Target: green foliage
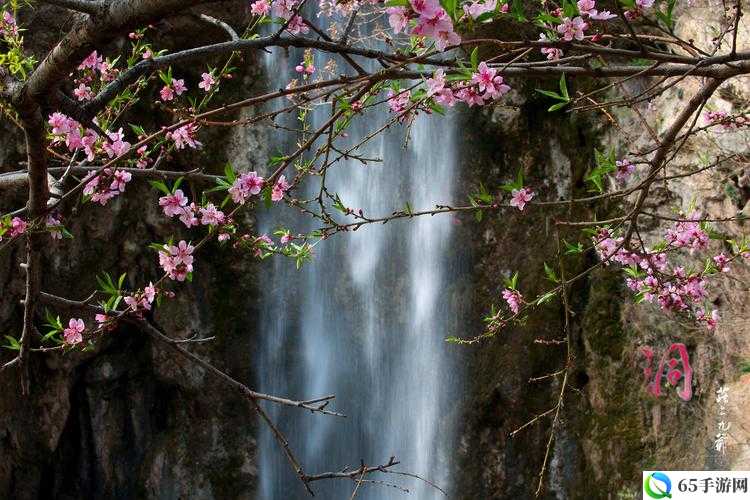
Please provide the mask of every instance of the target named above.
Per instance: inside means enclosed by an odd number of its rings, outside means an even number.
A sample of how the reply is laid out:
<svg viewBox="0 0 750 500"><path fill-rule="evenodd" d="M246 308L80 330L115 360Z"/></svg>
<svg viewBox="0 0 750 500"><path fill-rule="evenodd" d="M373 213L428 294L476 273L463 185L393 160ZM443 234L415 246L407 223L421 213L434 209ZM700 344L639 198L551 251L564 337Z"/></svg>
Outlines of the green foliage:
<svg viewBox="0 0 750 500"><path fill-rule="evenodd" d="M559 283L560 279L557 277L556 273L553 268L549 266L545 261L544 263L544 267L546 278L550 281L554 283Z"/></svg>
<svg viewBox="0 0 750 500"><path fill-rule="evenodd" d="M534 89L538 92L546 96L561 101L548 108L548 112L554 112L568 105L571 100L568 92L565 74L562 74L559 83L559 93L557 92L540 89Z"/></svg>
<svg viewBox="0 0 750 500"><path fill-rule="evenodd" d="M673 15L676 4L676 0L665 0L667 1L662 1L658 8L657 7L654 11L657 18L669 31L673 31L675 25ZM664 6L664 10L662 10L662 6Z"/></svg>
<svg viewBox="0 0 750 500"><path fill-rule="evenodd" d="M96 277L99 289L104 295L108 296L107 300L100 303L106 312L113 310L116 310L122 299L122 288L126 277L126 273L123 273L118 279L116 285L110 274L105 272L103 274ZM163 250L163 247L159 247L159 251ZM148 245L153 248L154 244Z"/></svg>
<svg viewBox="0 0 750 500"><path fill-rule="evenodd" d="M511 278L509 279L505 279L505 283L506 287L512 290L517 290L518 276L518 272L515 272Z"/></svg>
<svg viewBox="0 0 750 500"><path fill-rule="evenodd" d="M5 339L7 340L8 344L3 345L0 347L11 350L20 350L21 346L18 340L15 338L9 335L4 335Z"/></svg>
<svg viewBox="0 0 750 500"><path fill-rule="evenodd" d="M595 149L595 155L596 167L592 169L590 173L584 179L594 185L594 190L601 193L604 189L603 183L603 179L609 174L616 171L616 162L614 150L612 150L606 155Z"/></svg>
<svg viewBox="0 0 750 500"><path fill-rule="evenodd" d="M524 179L523 174L521 169L519 169L516 177L515 181L501 185L501 189L502 189L508 192L511 192L515 190L521 190L524 186Z"/></svg>

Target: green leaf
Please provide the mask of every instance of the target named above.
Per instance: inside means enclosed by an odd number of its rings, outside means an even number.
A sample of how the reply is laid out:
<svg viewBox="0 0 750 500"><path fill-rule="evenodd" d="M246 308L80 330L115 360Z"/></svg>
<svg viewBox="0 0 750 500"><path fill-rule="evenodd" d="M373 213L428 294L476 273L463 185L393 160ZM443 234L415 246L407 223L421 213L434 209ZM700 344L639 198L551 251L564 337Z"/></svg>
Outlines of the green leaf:
<svg viewBox="0 0 750 500"><path fill-rule="evenodd" d="M563 239L563 242L566 248L565 250L565 254L579 254L583 252L583 244L579 242L575 243L577 244L572 244Z"/></svg>
<svg viewBox="0 0 750 500"><path fill-rule="evenodd" d="M397 7L402 6L407 7L411 6L408 0L388 0L384 3L386 7Z"/></svg>
<svg viewBox="0 0 750 500"><path fill-rule="evenodd" d="M567 87L565 74L563 73L561 76L559 85L561 93L564 98L569 101L570 100Z"/></svg>
<svg viewBox="0 0 750 500"><path fill-rule="evenodd" d="M556 296L556 292L552 291L546 293L537 299L536 304L537 305L541 305L545 303L550 301L552 298Z"/></svg>
<svg viewBox="0 0 750 500"><path fill-rule="evenodd" d="M236 175L232 166L231 163L227 162L224 168L224 171L225 177L228 183L233 184L236 178Z"/></svg>
<svg viewBox="0 0 750 500"><path fill-rule="evenodd" d="M553 112L566 106L570 103L566 102L562 102L553 105L548 108L548 112Z"/></svg>
<svg viewBox="0 0 750 500"><path fill-rule="evenodd" d="M160 191L166 195L168 195L172 194L171 192L164 182L156 180L148 180L149 184L156 189Z"/></svg>
<svg viewBox="0 0 750 500"><path fill-rule="evenodd" d="M8 341L8 345L3 345L4 348L12 350L20 350L21 346L18 340L13 337L9 335L4 335L5 339Z"/></svg>
<svg viewBox="0 0 750 500"><path fill-rule="evenodd" d="M512 0L511 9L511 13L515 19L519 22L523 22L527 20L524 13L523 6L523 0Z"/></svg>
<svg viewBox="0 0 750 500"><path fill-rule="evenodd" d="M535 91L540 93L546 96L553 98L557 100L566 101L565 97L562 96L556 93L556 92L539 89L535 89Z"/></svg>
<svg viewBox="0 0 750 500"><path fill-rule="evenodd" d="M184 179L184 177L179 177L175 182L172 188L172 189L171 193L173 194L179 187L183 181Z"/></svg>
<svg viewBox="0 0 750 500"><path fill-rule="evenodd" d="M478 67L479 61L478 50L480 49L476 46L472 51L470 55L470 60L473 71L476 72Z"/></svg>
<svg viewBox="0 0 750 500"><path fill-rule="evenodd" d="M560 281L555 272L545 261L544 264L545 274L548 280L554 283L559 283Z"/></svg>
<svg viewBox="0 0 750 500"><path fill-rule="evenodd" d="M455 18L457 4L457 0L440 0L441 5L453 20Z"/></svg>

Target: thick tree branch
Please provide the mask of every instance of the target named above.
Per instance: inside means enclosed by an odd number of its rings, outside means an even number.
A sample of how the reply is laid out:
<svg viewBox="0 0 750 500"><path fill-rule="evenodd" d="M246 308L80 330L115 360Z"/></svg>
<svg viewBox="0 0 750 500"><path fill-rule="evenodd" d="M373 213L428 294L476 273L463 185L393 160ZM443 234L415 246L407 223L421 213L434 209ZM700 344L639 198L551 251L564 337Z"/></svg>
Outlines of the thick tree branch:
<svg viewBox="0 0 750 500"><path fill-rule="evenodd" d="M94 16L99 16L103 14L106 7L105 2L98 0L40 0L45 3L65 8Z"/></svg>

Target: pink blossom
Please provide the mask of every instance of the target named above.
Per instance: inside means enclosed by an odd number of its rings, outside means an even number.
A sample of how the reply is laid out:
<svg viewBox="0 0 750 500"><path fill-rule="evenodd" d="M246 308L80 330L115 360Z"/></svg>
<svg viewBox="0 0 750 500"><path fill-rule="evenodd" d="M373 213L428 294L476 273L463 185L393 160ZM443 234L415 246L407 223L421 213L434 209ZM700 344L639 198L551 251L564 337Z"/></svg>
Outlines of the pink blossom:
<svg viewBox="0 0 750 500"><path fill-rule="evenodd" d="M149 282L149 285L144 288L144 296L148 303L153 303L154 300L156 296L158 290L155 288L152 282Z"/></svg>
<svg viewBox="0 0 750 500"><path fill-rule="evenodd" d="M437 94L445 88L445 74L444 69L440 68L435 71L432 78L427 79L427 96L430 97Z"/></svg>
<svg viewBox="0 0 750 500"><path fill-rule="evenodd" d="M466 103L469 107L473 107L475 105L481 106L485 104L485 102L483 97L476 88L472 86L461 89L455 93L455 97L459 100Z"/></svg>
<svg viewBox="0 0 750 500"><path fill-rule="evenodd" d="M665 236L666 241L677 248L688 247L692 253L697 250L703 250L708 247L709 237L700 227L699 223L690 221L676 222L673 228L668 229ZM691 219L699 219L699 214L695 213L691 215Z"/></svg>
<svg viewBox="0 0 750 500"><path fill-rule="evenodd" d="M391 112L401 115L402 120L406 118L405 114L409 106L411 93L407 90L405 91L395 91L391 89L388 93L388 98L387 102Z"/></svg>
<svg viewBox="0 0 750 500"><path fill-rule="evenodd" d="M497 0L486 0L482 3L478 2L480 1L475 1L470 4L464 4L463 9L466 14L474 19L478 18L483 14L487 12L491 12L495 10L497 4Z"/></svg>
<svg viewBox="0 0 750 500"><path fill-rule="evenodd" d="M188 198L184 196L183 190L177 189L173 194L160 197L159 200L159 204L162 208L165 215L171 217L179 215L183 212L183 208L188 204Z"/></svg>
<svg viewBox="0 0 750 500"><path fill-rule="evenodd" d="M216 81L212 74L204 72L201 76L202 80L197 86L202 89L206 92L209 92L213 86L216 82Z"/></svg>
<svg viewBox="0 0 750 500"><path fill-rule="evenodd" d="M606 21L617 17L617 14L612 14L609 10L601 11L600 12L592 11L589 16L590 19L595 20Z"/></svg>
<svg viewBox="0 0 750 500"><path fill-rule="evenodd" d="M151 306L146 300L139 295L134 295L130 296L125 296L123 300L130 310L134 313L138 313L139 317L139 309L150 310Z"/></svg>
<svg viewBox="0 0 750 500"><path fill-rule="evenodd" d="M290 233L286 232L281 236L280 241L281 245L285 245L289 243L294 240L294 238Z"/></svg>
<svg viewBox="0 0 750 500"><path fill-rule="evenodd" d="M74 345L79 343L83 341L82 333L85 329L85 322L81 319L77 319L71 318L69 321L69 326L63 330L63 334L65 342L69 344Z"/></svg>
<svg viewBox="0 0 750 500"><path fill-rule="evenodd" d="M99 328L102 328L105 324L111 320L111 319L108 315L100 313L95 314L95 320L97 323Z"/></svg>
<svg viewBox="0 0 750 500"><path fill-rule="evenodd" d="M109 62L105 61L100 64L100 77L102 81L106 82L113 81L119 71L113 68Z"/></svg>
<svg viewBox="0 0 750 500"><path fill-rule="evenodd" d="M403 31L405 31L408 24L409 19L407 14L407 10L403 7L390 7L385 10L388 15L388 20L389 24L395 33L397 34Z"/></svg>
<svg viewBox="0 0 750 500"><path fill-rule="evenodd" d="M227 233L219 233L218 237L217 238L219 242L223 242L228 240L230 239L230 235Z"/></svg>
<svg viewBox="0 0 750 500"><path fill-rule="evenodd" d="M542 54L546 55L548 60L558 60L563 55L563 51L561 49L554 47L542 47L540 50ZM541 33L539 36L539 40L543 42L552 41L547 39L546 33Z"/></svg>
<svg viewBox="0 0 750 500"><path fill-rule="evenodd" d="M273 240L266 234L262 234L255 239L254 243L256 246L254 253L255 257L261 257L263 249L272 249L273 245Z"/></svg>
<svg viewBox="0 0 750 500"><path fill-rule="evenodd" d="M419 35L433 38L438 49L442 51L449 46L459 44L461 39L454 31L453 23L445 10L432 0L415 0L411 3L417 13L421 13L416 25L411 32L414 35ZM418 9L415 5L419 5Z"/></svg>
<svg viewBox="0 0 750 500"><path fill-rule="evenodd" d="M306 35L309 31L309 29L303 18L299 15L295 15L288 24L286 30L293 35L297 35L301 33Z"/></svg>
<svg viewBox="0 0 750 500"><path fill-rule="evenodd" d="M478 86L480 92L484 92L484 97L491 98L497 98L507 93L510 89L509 85L504 84L504 80L502 76L496 76L497 70L489 68L485 61L478 64L478 72L472 75L472 82Z"/></svg>
<svg viewBox="0 0 750 500"><path fill-rule="evenodd" d="M304 73L310 75L314 73L316 69L314 65L310 64L309 65L307 64L303 61L295 67L295 71L299 73Z"/></svg>
<svg viewBox="0 0 750 500"><path fill-rule="evenodd" d="M443 10L439 3L435 0L410 0L410 3L413 10L420 15L431 16L440 10Z"/></svg>
<svg viewBox="0 0 750 500"><path fill-rule="evenodd" d="M187 88L185 84L183 79L173 79L172 82L172 87L174 90L175 94L179 96L187 90Z"/></svg>
<svg viewBox="0 0 750 500"><path fill-rule="evenodd" d="M229 193L235 203L243 204L249 196L259 194L264 184L264 179L258 175L253 171L243 174L235 180L232 186L229 190Z"/></svg>
<svg viewBox="0 0 750 500"><path fill-rule="evenodd" d="M201 218L201 224L206 225L219 225L223 223L225 219L224 213L216 208L212 203L208 203L205 207L201 207L199 211Z"/></svg>
<svg viewBox="0 0 750 500"><path fill-rule="evenodd" d="M84 59L78 67L79 70L87 69L88 68L94 70L99 68L103 60L102 56L98 56L96 49Z"/></svg>
<svg viewBox="0 0 750 500"><path fill-rule="evenodd" d="M46 228L50 233L52 239L63 239L62 223L59 217L55 214L49 214L46 219L45 224Z"/></svg>
<svg viewBox="0 0 750 500"><path fill-rule="evenodd" d="M91 100L93 98L93 94L90 87L84 84L85 83L80 83L79 85L73 92L79 101Z"/></svg>
<svg viewBox="0 0 750 500"><path fill-rule="evenodd" d="M142 59L147 60L147 59L151 59L153 57L153 53L150 49L146 49L143 53L142 55Z"/></svg>
<svg viewBox="0 0 750 500"><path fill-rule="evenodd" d="M27 227L27 223L22 219L18 217L13 217L10 227L9 236L10 238L14 238L26 232Z"/></svg>
<svg viewBox="0 0 750 500"><path fill-rule="evenodd" d="M197 132L197 127L194 123L190 123L166 134L167 138L173 140L175 144L175 148L179 150L183 149L186 145L194 149L202 147L202 143L194 139Z"/></svg>
<svg viewBox="0 0 750 500"><path fill-rule="evenodd" d="M109 158L118 157L123 155L128 152L131 146L129 142L123 140L124 138L123 129L121 128L116 132L108 132L109 141L105 141L102 146Z"/></svg>
<svg viewBox="0 0 750 500"><path fill-rule="evenodd" d="M73 129L78 127L78 122L75 121L63 114L58 112L55 112L49 116L48 122L52 127L52 134L66 134Z"/></svg>
<svg viewBox="0 0 750 500"><path fill-rule="evenodd" d="M115 170L112 182L110 186L110 190L114 191L125 192L125 185L131 180L132 176L130 172L118 170Z"/></svg>
<svg viewBox="0 0 750 500"><path fill-rule="evenodd" d="M584 31L588 28L588 24L580 17L576 17L572 19L568 18L563 18L563 23L558 26L557 30L563 37L564 41L571 41L575 38L577 40L583 40L584 36Z"/></svg>
<svg viewBox="0 0 750 500"><path fill-rule="evenodd" d="M441 68L436 70L432 78L427 80L427 97L433 97L435 101L439 104L447 106L453 106L456 100L452 90L446 86L444 70Z"/></svg>
<svg viewBox="0 0 750 500"><path fill-rule="evenodd" d="M119 189L115 190L110 189L105 182L100 182L106 177L115 177L111 169L105 169L102 173L97 176L95 172L91 172L82 180L87 181L83 193L91 196L91 200L104 206L111 199L115 197L120 193ZM121 180L125 178L122 176ZM118 181L118 188L120 181Z"/></svg>
<svg viewBox="0 0 750 500"><path fill-rule="evenodd" d="M702 308L696 311L696 318L699 322L703 322L706 324L706 328L710 331L714 330L716 326L719 319L719 315L718 310L714 309L708 317Z"/></svg>
<svg viewBox="0 0 750 500"><path fill-rule="evenodd" d="M596 12L595 8L596 6L595 0L578 0L577 5L579 11L581 15L590 15L591 11Z"/></svg>
<svg viewBox="0 0 750 500"><path fill-rule="evenodd" d="M639 7L643 9L647 9L653 6L654 2L654 0L636 0L635 2L637 7Z"/></svg>
<svg viewBox="0 0 750 500"><path fill-rule="evenodd" d="M11 36L18 36L18 27L15 19L11 13L7 10L3 12L2 19L0 23L0 34L7 34Z"/></svg>
<svg viewBox="0 0 750 500"><path fill-rule="evenodd" d="M98 134L90 129L87 129L84 136L81 139L81 144L87 156L87 161L93 161L95 157L95 145L98 139ZM128 143L122 143L121 146L123 146Z"/></svg>
<svg viewBox="0 0 750 500"><path fill-rule="evenodd" d="M161 266L171 279L179 281L184 281L188 274L193 271L193 258L192 254L194 250L193 246L182 240L176 245L164 245L163 250L159 252L159 262Z"/></svg>
<svg viewBox="0 0 750 500"><path fill-rule="evenodd" d="M720 271L726 273L730 271L729 262L730 260L723 252L713 257L713 261L714 261Z"/></svg>
<svg viewBox="0 0 750 500"><path fill-rule="evenodd" d="M147 154L148 147L147 145L143 145L136 150L137 154L139 155L136 164L137 168L142 169L146 168L151 161L148 157L148 152Z"/></svg>
<svg viewBox="0 0 750 500"><path fill-rule="evenodd" d="M514 190L512 192L512 197L510 203L511 206L516 207L521 211L523 211L527 203L533 198L535 193L528 187L523 187L525 188Z"/></svg>
<svg viewBox="0 0 750 500"><path fill-rule="evenodd" d="M625 159L616 161L616 171L615 178L619 181L623 181L627 179L635 170L635 166L626 158Z"/></svg>
<svg viewBox="0 0 750 500"><path fill-rule="evenodd" d="M267 0L257 0L251 4L251 11L253 15L266 15L270 12L271 6Z"/></svg>
<svg viewBox="0 0 750 500"><path fill-rule="evenodd" d="M197 212L198 208L195 203L191 203L183 208L182 211L179 215L179 220L188 228L199 225L199 221L197 217Z"/></svg>
<svg viewBox="0 0 750 500"><path fill-rule="evenodd" d="M283 197L285 192L290 188L290 184L287 181L284 175L281 175L277 181L272 189L271 197L272 201L276 202L280 201Z"/></svg>
<svg viewBox="0 0 750 500"><path fill-rule="evenodd" d="M171 86L167 85L165 85L160 91L160 96L163 101L169 101L173 100L175 96L174 91Z"/></svg>
<svg viewBox="0 0 750 500"><path fill-rule="evenodd" d="M503 298L507 303L509 307L514 314L518 314L520 310L520 307L523 302L523 297L518 291L506 288L502 293Z"/></svg>

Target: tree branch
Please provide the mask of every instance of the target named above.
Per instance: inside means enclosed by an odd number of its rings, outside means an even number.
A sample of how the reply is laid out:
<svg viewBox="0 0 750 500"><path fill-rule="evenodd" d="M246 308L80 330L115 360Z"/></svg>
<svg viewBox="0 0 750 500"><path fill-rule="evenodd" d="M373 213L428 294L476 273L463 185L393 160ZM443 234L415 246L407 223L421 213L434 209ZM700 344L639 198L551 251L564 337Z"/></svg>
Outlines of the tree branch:
<svg viewBox="0 0 750 500"><path fill-rule="evenodd" d="M92 16L101 16L105 10L106 4L100 0L41 0L41 2L65 8L79 12L88 14Z"/></svg>

